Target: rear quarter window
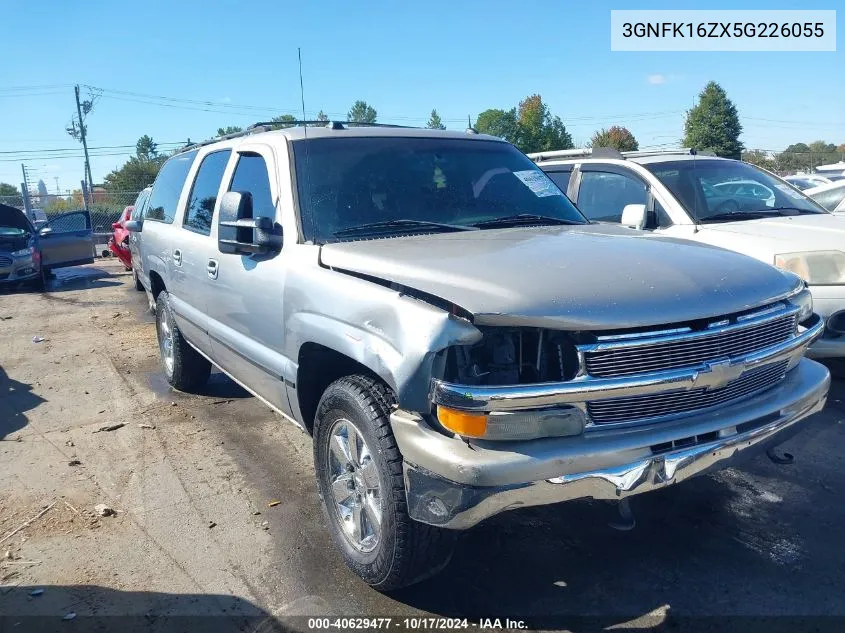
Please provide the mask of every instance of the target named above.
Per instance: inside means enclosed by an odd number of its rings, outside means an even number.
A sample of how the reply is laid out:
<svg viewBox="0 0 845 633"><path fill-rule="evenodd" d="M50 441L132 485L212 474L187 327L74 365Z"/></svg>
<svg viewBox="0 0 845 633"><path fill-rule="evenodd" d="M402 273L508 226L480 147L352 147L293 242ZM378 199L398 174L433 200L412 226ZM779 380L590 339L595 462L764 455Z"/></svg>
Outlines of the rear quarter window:
<svg viewBox="0 0 845 633"><path fill-rule="evenodd" d="M168 224L173 222L176 212L179 199L188 173L197 154L196 150L171 157L161 168L153 186L144 216L145 219L163 222Z"/></svg>

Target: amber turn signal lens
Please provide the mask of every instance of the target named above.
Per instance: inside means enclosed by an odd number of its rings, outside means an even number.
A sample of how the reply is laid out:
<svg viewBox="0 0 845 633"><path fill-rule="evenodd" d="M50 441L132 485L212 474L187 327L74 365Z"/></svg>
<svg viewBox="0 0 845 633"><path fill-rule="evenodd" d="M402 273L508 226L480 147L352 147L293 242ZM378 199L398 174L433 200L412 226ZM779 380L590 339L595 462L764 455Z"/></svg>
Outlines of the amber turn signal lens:
<svg viewBox="0 0 845 633"><path fill-rule="evenodd" d="M480 438L484 436L486 432L488 418L487 414L473 413L457 410L441 406L437 406L437 416L442 425L457 434L464 436Z"/></svg>

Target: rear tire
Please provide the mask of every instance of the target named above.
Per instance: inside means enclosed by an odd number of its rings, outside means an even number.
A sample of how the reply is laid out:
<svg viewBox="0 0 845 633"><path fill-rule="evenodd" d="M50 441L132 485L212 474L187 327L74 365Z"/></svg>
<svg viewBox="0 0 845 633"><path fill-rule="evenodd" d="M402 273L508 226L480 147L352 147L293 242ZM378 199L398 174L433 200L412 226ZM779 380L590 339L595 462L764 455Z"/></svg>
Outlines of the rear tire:
<svg viewBox="0 0 845 633"><path fill-rule="evenodd" d="M436 574L446 566L451 558L457 536L456 532L416 522L408 516L403 474L403 460L392 433L388 417L396 399L386 385L369 375L352 375L333 382L325 391L318 406L313 432L316 475L322 505L332 536L346 563L359 577L379 591L388 591L413 584Z"/></svg>
<svg viewBox="0 0 845 633"><path fill-rule="evenodd" d="M199 354L184 338L176 325L169 302L169 294L165 291L161 291L156 300L156 328L160 351L162 366L165 376L172 387L181 391L192 391L205 384L209 378L211 366L209 361Z"/></svg>

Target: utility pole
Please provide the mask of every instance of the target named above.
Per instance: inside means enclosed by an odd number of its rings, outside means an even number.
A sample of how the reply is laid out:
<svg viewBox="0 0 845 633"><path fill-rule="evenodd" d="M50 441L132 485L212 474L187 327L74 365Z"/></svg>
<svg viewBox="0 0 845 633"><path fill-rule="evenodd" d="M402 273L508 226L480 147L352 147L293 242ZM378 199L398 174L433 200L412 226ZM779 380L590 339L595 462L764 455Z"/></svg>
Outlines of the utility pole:
<svg viewBox="0 0 845 633"><path fill-rule="evenodd" d="M88 181L89 191L93 191L93 181L91 173L89 156L88 153L86 133L86 127L83 119L82 110L80 102L80 94L79 87L77 84L74 89L80 129L81 140L83 145L85 158L85 176Z"/></svg>
<svg viewBox="0 0 845 633"><path fill-rule="evenodd" d="M54 176L54 178L56 186L56 193L57 195L61 195L61 193L59 187L59 180L58 176Z"/></svg>
<svg viewBox="0 0 845 633"><path fill-rule="evenodd" d="M21 191L24 208L27 217L33 218L31 202L29 196L29 183L25 165L22 163L21 165L23 178L23 182L21 184Z"/></svg>

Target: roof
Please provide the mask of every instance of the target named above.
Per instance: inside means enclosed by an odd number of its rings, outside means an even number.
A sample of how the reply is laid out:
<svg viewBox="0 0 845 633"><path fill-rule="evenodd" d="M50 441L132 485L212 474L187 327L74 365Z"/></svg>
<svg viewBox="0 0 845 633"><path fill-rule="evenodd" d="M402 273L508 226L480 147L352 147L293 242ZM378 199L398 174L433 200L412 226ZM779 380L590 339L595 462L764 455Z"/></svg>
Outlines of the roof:
<svg viewBox="0 0 845 633"><path fill-rule="evenodd" d="M203 146L207 146L233 141L237 142L245 139L274 142L284 139L294 142L307 139L324 138L361 138L365 137L388 138L436 138L506 142L502 139L494 136L465 131L443 130L384 125L348 125L344 122L334 122L326 125L311 125L307 127L299 125L281 129L265 131L264 124L258 124L242 132L197 143L180 149L177 153L193 150Z"/></svg>
<svg viewBox="0 0 845 633"><path fill-rule="evenodd" d="M665 154L663 155L657 155L638 157L633 157L626 159L644 165L668 162L683 161L716 161L733 160L716 156L679 154Z"/></svg>
<svg viewBox="0 0 845 633"><path fill-rule="evenodd" d="M803 191L804 194L812 197L813 195L831 190L837 189L845 187L845 180L840 180L832 182L821 184L821 185L810 188Z"/></svg>

